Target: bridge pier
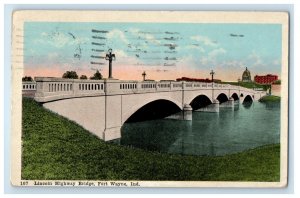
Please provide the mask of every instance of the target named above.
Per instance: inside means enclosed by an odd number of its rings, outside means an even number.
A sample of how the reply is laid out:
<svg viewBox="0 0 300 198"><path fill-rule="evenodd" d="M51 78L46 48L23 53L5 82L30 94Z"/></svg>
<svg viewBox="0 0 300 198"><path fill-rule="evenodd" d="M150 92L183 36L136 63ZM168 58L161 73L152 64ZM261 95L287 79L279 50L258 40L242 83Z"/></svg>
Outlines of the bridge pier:
<svg viewBox="0 0 300 198"><path fill-rule="evenodd" d="M121 138L121 127L114 127L112 128L106 128L103 133L103 139L104 141L108 141L117 139Z"/></svg>
<svg viewBox="0 0 300 198"><path fill-rule="evenodd" d="M192 107L190 105L186 104L185 104L183 108L183 120L192 120Z"/></svg>
<svg viewBox="0 0 300 198"><path fill-rule="evenodd" d="M244 98L245 97L241 96L239 98L239 104L242 104L244 99Z"/></svg>
<svg viewBox="0 0 300 198"><path fill-rule="evenodd" d="M214 100L213 103L205 107L201 108L195 111L208 112L219 112L219 107L220 105L218 100Z"/></svg>
<svg viewBox="0 0 300 198"><path fill-rule="evenodd" d="M229 99L229 100L221 104L220 103L220 107L232 108L233 110L234 106L234 100L231 96Z"/></svg>

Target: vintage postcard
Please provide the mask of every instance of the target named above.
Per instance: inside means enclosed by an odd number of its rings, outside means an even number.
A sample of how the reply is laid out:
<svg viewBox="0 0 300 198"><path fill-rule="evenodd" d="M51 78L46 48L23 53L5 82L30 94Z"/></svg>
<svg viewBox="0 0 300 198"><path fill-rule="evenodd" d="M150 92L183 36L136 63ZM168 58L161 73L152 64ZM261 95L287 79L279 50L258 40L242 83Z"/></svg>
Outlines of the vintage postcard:
<svg viewBox="0 0 300 198"><path fill-rule="evenodd" d="M23 10L13 12L12 37L12 82L11 183L15 186L60 186L105 187L283 187L287 186L288 170L288 57L289 14L284 12L234 12L164 11L69 11Z"/></svg>

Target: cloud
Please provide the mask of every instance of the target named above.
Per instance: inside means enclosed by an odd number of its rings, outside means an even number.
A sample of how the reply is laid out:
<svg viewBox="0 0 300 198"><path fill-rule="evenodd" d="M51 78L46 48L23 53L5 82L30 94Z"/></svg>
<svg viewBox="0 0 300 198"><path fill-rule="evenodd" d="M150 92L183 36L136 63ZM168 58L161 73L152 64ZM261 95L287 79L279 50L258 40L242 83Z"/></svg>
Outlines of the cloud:
<svg viewBox="0 0 300 198"><path fill-rule="evenodd" d="M44 32L43 33L42 31L41 36L48 36L48 33Z"/></svg>
<svg viewBox="0 0 300 198"><path fill-rule="evenodd" d="M191 36L190 39L194 41L200 42L205 45L208 46L213 47L217 47L218 45L216 42L207 37L199 35L194 35L196 36Z"/></svg>
<svg viewBox="0 0 300 198"><path fill-rule="evenodd" d="M50 53L48 55L48 59L50 60L57 59L59 56L59 54L55 52Z"/></svg>
<svg viewBox="0 0 300 198"><path fill-rule="evenodd" d="M212 61L207 57L202 57L198 60L200 61L200 65L210 65L208 64Z"/></svg>
<svg viewBox="0 0 300 198"><path fill-rule="evenodd" d="M274 66L275 65L277 66L281 65L281 60L279 59L277 59L272 62Z"/></svg>
<svg viewBox="0 0 300 198"><path fill-rule="evenodd" d="M129 42L126 36L121 30L117 29L112 29L114 30L108 31L110 32L106 34L106 38L108 39L108 42L112 42L113 43L117 40L122 42L126 44L129 44Z"/></svg>
<svg viewBox="0 0 300 198"><path fill-rule="evenodd" d="M72 45L86 44L90 42L90 38L86 37L78 37L75 39L71 40L69 44Z"/></svg>
<svg viewBox="0 0 300 198"><path fill-rule="evenodd" d="M176 67L177 67L176 69L180 70L184 70L188 68L186 67L193 68L197 67L197 66L199 62L199 60L196 60L194 56L193 55L189 55L181 58L180 58Z"/></svg>
<svg viewBox="0 0 300 198"><path fill-rule="evenodd" d="M219 64L218 57L219 56L224 54L228 52L224 49L222 48L218 48L210 51L205 55L200 55L202 56L195 58L194 56L194 64L198 66L197 67L207 68L208 67L215 66Z"/></svg>
<svg viewBox="0 0 300 198"><path fill-rule="evenodd" d="M137 28L131 28L127 31L129 32L135 37L138 39L141 39L147 41L148 43L157 44L161 44L161 41L156 39L154 35L149 33L141 33L141 30Z"/></svg>
<svg viewBox="0 0 300 198"><path fill-rule="evenodd" d="M226 50L222 48L219 48L215 49L211 51L207 54L207 56L201 58L200 61L203 65L208 64L216 64L217 60L216 62L218 56L221 55L225 54L226 52Z"/></svg>
<svg viewBox="0 0 300 198"><path fill-rule="evenodd" d="M204 51L206 50L202 47L193 45L189 45L185 47L188 51L188 49L193 50L197 50L201 52L202 53L206 52Z"/></svg>
<svg viewBox="0 0 300 198"><path fill-rule="evenodd" d="M145 40L151 43L156 44L160 44L162 43L153 36L154 35L149 34L145 34L144 36Z"/></svg>
<svg viewBox="0 0 300 198"><path fill-rule="evenodd" d="M137 34L140 30L141 29L135 28L129 28L128 32L132 33L133 34Z"/></svg>
<svg viewBox="0 0 300 198"><path fill-rule="evenodd" d="M76 39L71 38L70 35L67 34L63 32L56 32L55 34L53 33L42 32L40 35L40 37L34 40L35 45L36 44L49 45L58 48L62 48L66 46L83 44L89 42L90 39L86 37L76 37Z"/></svg>
<svg viewBox="0 0 300 198"><path fill-rule="evenodd" d="M229 61L224 61L219 64L218 67L221 68L229 68L240 69L244 69L246 67L244 62L240 60L227 60Z"/></svg>
<svg viewBox="0 0 300 198"><path fill-rule="evenodd" d="M246 62L252 67L259 67L266 66L262 59L260 55L258 55L255 51L251 51L253 52L247 57L247 61Z"/></svg>
<svg viewBox="0 0 300 198"><path fill-rule="evenodd" d="M210 58L214 58L218 56L219 55L227 53L226 52L226 50L222 48L217 48L219 49L215 49L208 53L208 57Z"/></svg>
<svg viewBox="0 0 300 198"><path fill-rule="evenodd" d="M128 55L125 51L118 49L119 50L115 50L114 53L116 56L116 65L121 65L121 66L125 64L132 64L132 65L136 63L138 60L133 56Z"/></svg>
<svg viewBox="0 0 300 198"><path fill-rule="evenodd" d="M55 34L51 34L44 32L43 32L39 35L41 35L41 38L36 39L34 42L38 44L44 44L53 46L57 48L61 48L63 47L70 42L70 38L66 35L63 33L58 32Z"/></svg>

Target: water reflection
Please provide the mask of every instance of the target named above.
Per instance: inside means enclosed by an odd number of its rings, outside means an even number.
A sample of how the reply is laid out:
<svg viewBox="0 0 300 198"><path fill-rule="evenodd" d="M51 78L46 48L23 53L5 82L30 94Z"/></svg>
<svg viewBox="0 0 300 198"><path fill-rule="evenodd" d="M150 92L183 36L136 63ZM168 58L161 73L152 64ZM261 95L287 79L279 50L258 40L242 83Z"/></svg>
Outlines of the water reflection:
<svg viewBox="0 0 300 198"><path fill-rule="evenodd" d="M253 102L251 101L246 101L248 102L243 102L244 109L245 108L250 109Z"/></svg>
<svg viewBox="0 0 300 198"><path fill-rule="evenodd" d="M121 145L131 146L148 150L189 155L223 155L229 153L233 153L263 145L273 143L279 143L280 119L280 105L271 105L254 102L250 104L242 104L236 103L233 108L220 108L220 113L197 112L193 112L193 120L189 121L169 119L164 119L133 123L125 123L122 129Z"/></svg>
<svg viewBox="0 0 300 198"><path fill-rule="evenodd" d="M238 111L239 109L239 105L240 107L239 101L235 101L234 104L234 111Z"/></svg>
<svg viewBox="0 0 300 198"><path fill-rule="evenodd" d="M122 128L122 134L121 143L122 145L133 146L139 148L141 148L152 151L167 151L170 145L174 144L174 142L180 138L180 133L186 129L186 121L159 119L161 120L155 120L136 123L125 123ZM181 124L175 122L183 122Z"/></svg>
<svg viewBox="0 0 300 198"><path fill-rule="evenodd" d="M266 108L266 109L271 110L275 108L280 108L280 102L266 102L264 103Z"/></svg>

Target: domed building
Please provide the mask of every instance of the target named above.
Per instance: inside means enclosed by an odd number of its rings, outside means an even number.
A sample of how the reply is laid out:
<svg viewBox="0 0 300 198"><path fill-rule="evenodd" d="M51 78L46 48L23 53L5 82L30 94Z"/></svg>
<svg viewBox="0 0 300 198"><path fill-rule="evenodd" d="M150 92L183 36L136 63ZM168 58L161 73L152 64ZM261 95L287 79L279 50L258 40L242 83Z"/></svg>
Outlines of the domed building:
<svg viewBox="0 0 300 198"><path fill-rule="evenodd" d="M242 78L242 82L251 82L252 81L251 78L251 74L249 70L248 70L246 66L246 69L243 73Z"/></svg>

